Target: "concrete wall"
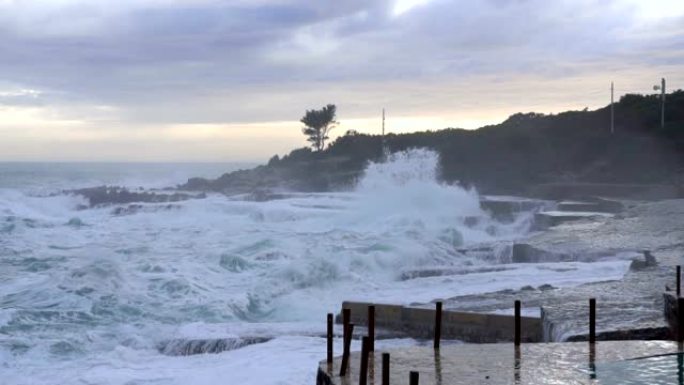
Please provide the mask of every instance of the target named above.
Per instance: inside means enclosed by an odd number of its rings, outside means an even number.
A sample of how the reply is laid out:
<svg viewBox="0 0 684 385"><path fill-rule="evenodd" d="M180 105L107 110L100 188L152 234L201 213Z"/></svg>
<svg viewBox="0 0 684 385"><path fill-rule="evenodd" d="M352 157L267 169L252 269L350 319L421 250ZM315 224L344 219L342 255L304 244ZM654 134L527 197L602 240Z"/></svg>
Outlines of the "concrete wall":
<svg viewBox="0 0 684 385"><path fill-rule="evenodd" d="M450 311L444 310L442 314L442 327L441 334L443 339L456 339L468 342L483 343L513 341L514 335L514 317L507 315L485 314ZM433 338L435 318L435 309L406 307L395 305L375 304L375 313L376 327L399 331L416 338ZM521 317L521 337L523 342L540 342L542 337L541 319L532 317ZM367 325L368 306L372 304L370 303L344 301L342 305L343 309L351 309L351 322L360 325ZM341 312L336 319L339 324L342 320Z"/></svg>

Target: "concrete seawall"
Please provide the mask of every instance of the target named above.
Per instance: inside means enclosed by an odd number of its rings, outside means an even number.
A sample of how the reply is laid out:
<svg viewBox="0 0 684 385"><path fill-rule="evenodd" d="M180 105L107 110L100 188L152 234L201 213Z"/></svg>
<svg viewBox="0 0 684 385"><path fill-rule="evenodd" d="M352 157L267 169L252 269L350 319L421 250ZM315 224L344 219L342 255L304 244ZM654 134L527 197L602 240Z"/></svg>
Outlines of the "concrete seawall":
<svg viewBox="0 0 684 385"><path fill-rule="evenodd" d="M350 309L351 315L351 322L360 325L367 325L368 305L375 305L375 322L377 327L401 332L416 338L432 338L434 333L435 315L435 309L407 307L396 305L374 304L362 302L350 302L344 301L341 309ZM445 310L442 314L442 323L441 334L443 339L455 339L475 343L484 343L514 341L514 317L509 315L487 314L451 311ZM521 317L521 337L523 342L538 342L542 340L542 328L540 319L531 317ZM337 315L337 322L341 323L341 315Z"/></svg>

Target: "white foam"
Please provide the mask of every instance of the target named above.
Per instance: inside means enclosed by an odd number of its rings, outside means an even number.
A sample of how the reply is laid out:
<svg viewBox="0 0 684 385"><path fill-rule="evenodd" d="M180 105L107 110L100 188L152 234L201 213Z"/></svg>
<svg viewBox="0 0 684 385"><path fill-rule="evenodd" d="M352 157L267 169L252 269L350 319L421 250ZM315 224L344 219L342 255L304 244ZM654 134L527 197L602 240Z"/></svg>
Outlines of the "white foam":
<svg viewBox="0 0 684 385"><path fill-rule="evenodd" d="M514 239L526 231L528 224L524 216L512 224L499 224L480 209L477 191L436 183L438 155L424 150L414 150L392 156L386 163L370 164L356 191L342 193L292 194L283 199L264 202L245 201L219 195L178 203L177 208L167 209L165 204L145 204L145 210L129 215L113 215L111 207L77 211L79 197L32 197L13 190L0 190L0 230L6 220L15 225L0 234L0 334L26 348L9 352L7 342L0 339L0 360L5 384L22 384L28 379L37 384L76 383L120 384L131 383L240 383L247 384L314 383L316 362L324 357L324 339L320 338L326 313L338 311L341 300L353 299L397 303L426 302L434 299L549 283L560 287L622 277L628 261L607 261L591 264L576 263L509 265L513 269L496 272L400 280L401 271L421 267L446 267L487 266L499 262L461 254L457 249L483 243ZM156 350L158 342L175 338L224 338L232 336L260 336L277 337L269 342L215 355L184 357L165 357Z"/></svg>

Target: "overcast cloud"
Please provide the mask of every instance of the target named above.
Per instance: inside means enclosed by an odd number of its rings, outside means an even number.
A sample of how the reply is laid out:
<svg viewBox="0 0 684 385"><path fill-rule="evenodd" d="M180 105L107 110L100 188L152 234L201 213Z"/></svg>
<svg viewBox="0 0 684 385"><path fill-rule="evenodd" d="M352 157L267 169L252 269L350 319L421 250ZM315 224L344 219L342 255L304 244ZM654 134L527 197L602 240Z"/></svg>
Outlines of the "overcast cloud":
<svg viewBox="0 0 684 385"><path fill-rule="evenodd" d="M645 92L664 75L673 88L684 88L684 0L567 0L487 0L483 1L407 0L321 1L299 0L220 1L145 0L28 2L17 0L0 0L0 133L5 139L0 145L0 160L78 159L117 160L211 160L262 159L304 144L297 121L305 110L331 102L338 104L342 132L347 129L372 132L379 110L386 106L403 130L427 128L444 128L438 124L471 128L496 121L517 110L551 112L569 108L598 107L607 103L609 82L614 79L620 92Z"/></svg>

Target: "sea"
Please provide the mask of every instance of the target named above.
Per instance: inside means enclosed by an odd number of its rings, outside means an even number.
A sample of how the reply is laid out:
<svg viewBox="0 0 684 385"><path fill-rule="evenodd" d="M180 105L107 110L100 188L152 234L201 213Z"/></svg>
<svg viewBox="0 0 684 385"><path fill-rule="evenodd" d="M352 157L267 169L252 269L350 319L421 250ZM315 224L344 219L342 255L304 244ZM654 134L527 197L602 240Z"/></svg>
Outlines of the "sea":
<svg viewBox="0 0 684 385"><path fill-rule="evenodd" d="M402 304L425 303L442 298L548 284L560 287L622 277L628 268L624 261L605 261L599 270L587 263L567 262L573 269L550 269L544 264L513 264L510 260L511 243L531 233L532 213L522 213L512 220L499 222L481 208L477 190L438 182L439 156L430 150L416 149L389 155L385 161L368 164L360 180L343 191L323 193L284 192L274 200L255 200L246 195L208 194L206 198L172 203L145 203L133 210L116 210L117 206L87 207L84 198L67 192L72 189L105 185L156 190L181 184L191 177L215 178L226 172L254 166L250 164L23 163L0 163L0 384L314 384L318 362L326 357L326 313L338 313L343 299ZM405 273L419 269L441 269L470 268L471 274L417 277L407 280ZM189 354L189 346L221 340L233 341L227 350L217 353ZM376 350L427 343L409 338L378 340ZM461 251L487 244L495 251L485 256ZM477 269L494 265L511 267L505 270ZM341 352L341 339L335 338L335 352Z"/></svg>

